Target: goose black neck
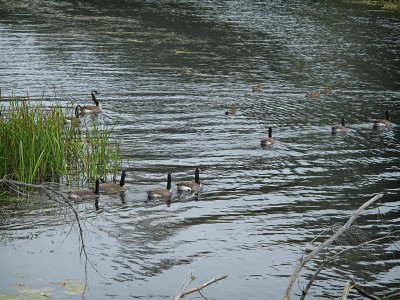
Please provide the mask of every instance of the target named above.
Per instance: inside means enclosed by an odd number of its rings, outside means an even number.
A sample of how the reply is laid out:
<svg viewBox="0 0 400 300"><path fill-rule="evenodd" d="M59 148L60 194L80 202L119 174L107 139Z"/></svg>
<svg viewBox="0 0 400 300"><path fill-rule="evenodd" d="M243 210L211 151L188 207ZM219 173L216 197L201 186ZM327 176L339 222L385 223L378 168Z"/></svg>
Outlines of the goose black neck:
<svg viewBox="0 0 400 300"><path fill-rule="evenodd" d="M99 101L96 99L95 92L93 92L91 93L92 99L96 105L97 107L99 105Z"/></svg>
<svg viewBox="0 0 400 300"><path fill-rule="evenodd" d="M341 125L344 126L345 126L345 118L342 118L342 120Z"/></svg>
<svg viewBox="0 0 400 300"><path fill-rule="evenodd" d="M386 119L387 120L389 121L389 111L387 110L385 111Z"/></svg>
<svg viewBox="0 0 400 300"><path fill-rule="evenodd" d="M170 174L168 174L167 181L167 189L170 190L171 188L171 179L172 175Z"/></svg>
<svg viewBox="0 0 400 300"><path fill-rule="evenodd" d="M100 182L98 178L96 181L95 188L95 194L98 195L99 195L99 186Z"/></svg>
<svg viewBox="0 0 400 300"><path fill-rule="evenodd" d="M78 118L79 118L80 114L80 112L81 106L79 105L77 105L75 109L75 117Z"/></svg>
<svg viewBox="0 0 400 300"><path fill-rule="evenodd" d="M100 208L99 207L99 200L98 196L95 200L95 208L97 212Z"/></svg>
<svg viewBox="0 0 400 300"><path fill-rule="evenodd" d="M200 178L199 174L200 172L199 168L196 168L195 175L195 182L198 184L200 184Z"/></svg>
<svg viewBox="0 0 400 300"><path fill-rule="evenodd" d="M270 139L272 136L272 127L269 127L269 134L268 135Z"/></svg>
<svg viewBox="0 0 400 300"><path fill-rule="evenodd" d="M123 171L121 177L120 182L120 186L123 187L125 183L126 173L127 172Z"/></svg>

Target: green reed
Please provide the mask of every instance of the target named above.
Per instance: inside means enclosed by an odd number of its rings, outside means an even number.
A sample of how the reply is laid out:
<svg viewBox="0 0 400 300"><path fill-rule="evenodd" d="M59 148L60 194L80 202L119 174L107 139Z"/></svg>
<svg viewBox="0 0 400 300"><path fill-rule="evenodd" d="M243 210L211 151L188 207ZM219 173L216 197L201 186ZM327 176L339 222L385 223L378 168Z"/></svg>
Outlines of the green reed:
<svg viewBox="0 0 400 300"><path fill-rule="evenodd" d="M102 177L106 178L110 174L116 177L121 157L118 146L112 143L109 129L100 127L96 122L79 126L65 126L65 116L58 103L49 108L44 106L41 102L34 103L29 100L19 101L15 98L7 102L2 102L0 106L0 176L28 183L51 181L59 181L62 177L68 181L93 182L95 178Z"/></svg>

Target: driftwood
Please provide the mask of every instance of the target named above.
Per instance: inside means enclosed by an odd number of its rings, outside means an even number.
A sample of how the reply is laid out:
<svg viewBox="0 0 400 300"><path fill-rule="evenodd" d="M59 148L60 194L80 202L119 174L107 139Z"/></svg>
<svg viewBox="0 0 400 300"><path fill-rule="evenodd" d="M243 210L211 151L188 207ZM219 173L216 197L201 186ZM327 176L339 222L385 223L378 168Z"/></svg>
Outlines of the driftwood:
<svg viewBox="0 0 400 300"><path fill-rule="evenodd" d="M306 288L303 289L302 294L300 300L304 300L306 295L308 294L308 291L319 274L324 268L327 264L329 264L337 259L342 254L345 252L376 242L387 239L396 238L398 238L398 236L391 235L396 233L400 231L395 231L390 235L389 235L372 240L370 240L361 244L348 248L345 249L339 252L333 256L327 258L322 261L318 268L313 275L307 285Z"/></svg>
<svg viewBox="0 0 400 300"><path fill-rule="evenodd" d="M340 228L336 232L336 233L316 248L309 254L301 260L294 270L291 277L287 288L284 296L284 300L289 300L294 285L297 279L299 273L304 266L319 253L325 248L332 244L338 237L346 231L357 218L363 210L383 196L382 194L378 194L366 202L360 207L356 210L347 222Z"/></svg>
<svg viewBox="0 0 400 300"><path fill-rule="evenodd" d="M222 275L211 280L194 288L184 291L174 297L174 300L180 299L181 298L187 295L195 292L199 292L206 287L216 282L224 279L228 277L228 275Z"/></svg>
<svg viewBox="0 0 400 300"><path fill-rule="evenodd" d="M351 283L352 287L355 289L363 296L373 300L381 300L381 298L367 291L366 290L366 289L362 287L357 284L352 280Z"/></svg>
<svg viewBox="0 0 400 300"><path fill-rule="evenodd" d="M341 300L347 300L347 298L349 294L352 287L351 281L349 279L346 284L343 290L342 295L340 299Z"/></svg>
<svg viewBox="0 0 400 300"><path fill-rule="evenodd" d="M343 291L342 296L340 299L341 300L347 300L347 296L349 295L351 289L353 288L358 291L361 295L367 298L374 300L379 300L383 299L365 290L366 289L360 286L352 280L349 280L346 284L346 285Z"/></svg>
<svg viewBox="0 0 400 300"><path fill-rule="evenodd" d="M194 267L202 260L208 257L206 256L207 257L203 257L198 260L192 265L191 266L189 271L187 275L173 298L173 300L177 300L182 298L187 295L198 291L203 298L205 297L201 294L201 290L210 285L214 283L224 279L228 277L228 275L223 275L210 280L205 283L194 288L188 289L188 286L195 280L194 271Z"/></svg>
<svg viewBox="0 0 400 300"><path fill-rule="evenodd" d="M78 212L73 205L75 203L70 199L61 191L56 190L50 186L45 184L31 184L3 178L4 179L0 179L0 185L5 185L12 191L18 195L28 196L30 192L28 192L23 189L31 189L42 192L51 200L55 202L59 205L71 211L78 227L79 233L80 251L80 255L84 255L85 262L84 266L85 270L85 291L86 291L88 282L87 273L87 266L88 262L98 274L97 270L94 265L90 260L87 253L86 249L86 245L84 239L84 233L81 221Z"/></svg>

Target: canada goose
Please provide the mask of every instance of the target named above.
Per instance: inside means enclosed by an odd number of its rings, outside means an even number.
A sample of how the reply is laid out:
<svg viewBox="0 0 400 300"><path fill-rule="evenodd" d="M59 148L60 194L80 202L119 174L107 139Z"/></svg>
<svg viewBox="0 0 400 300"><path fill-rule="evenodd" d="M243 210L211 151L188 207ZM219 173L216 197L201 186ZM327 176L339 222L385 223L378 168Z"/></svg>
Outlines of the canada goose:
<svg viewBox="0 0 400 300"><path fill-rule="evenodd" d="M99 197L99 187L100 183L99 179L97 179L95 185L95 189L94 191L89 189L74 190L70 192L70 198L81 201L84 200L86 200L95 199Z"/></svg>
<svg viewBox="0 0 400 300"><path fill-rule="evenodd" d="M195 180L193 181L186 181L180 182L176 184L177 186L178 191L194 192L198 192L202 189L202 185L200 182L200 176L199 178L200 169L197 167L195 171Z"/></svg>
<svg viewBox="0 0 400 300"><path fill-rule="evenodd" d="M81 109L81 113L82 115L86 114L101 113L102 111L102 107L98 100L96 99L96 95L99 94L96 90L93 90L91 93L92 99L96 105L92 105L82 106Z"/></svg>
<svg viewBox="0 0 400 300"><path fill-rule="evenodd" d="M262 92L262 85L260 84L258 84L252 88L252 91L255 92Z"/></svg>
<svg viewBox="0 0 400 300"><path fill-rule="evenodd" d="M327 96L331 95L333 91L332 90L331 88L325 88L319 92Z"/></svg>
<svg viewBox="0 0 400 300"><path fill-rule="evenodd" d="M232 115L236 114L236 105L237 104L233 103L229 105L228 110L225 111L225 115Z"/></svg>
<svg viewBox="0 0 400 300"><path fill-rule="evenodd" d="M305 95L305 97L310 98L319 98L321 93L320 91L315 91L317 92L310 92Z"/></svg>
<svg viewBox="0 0 400 300"><path fill-rule="evenodd" d="M268 132L268 137L265 137L261 139L261 146L269 146L275 143L275 139L272 136L272 128L270 125Z"/></svg>
<svg viewBox="0 0 400 300"><path fill-rule="evenodd" d="M341 124L336 124L333 126L332 127L332 134L346 133L347 131L347 129L345 123L345 118L342 118Z"/></svg>
<svg viewBox="0 0 400 300"><path fill-rule="evenodd" d="M120 181L119 183L115 183L111 182L101 183L99 187L100 190L107 193L116 193L121 192L125 190L124 188L126 175L126 171L124 170L121 175Z"/></svg>
<svg viewBox="0 0 400 300"><path fill-rule="evenodd" d="M376 128L380 128L389 127L390 125L389 111L387 110L385 110L385 114L386 118L384 119L379 119L374 121L374 127Z"/></svg>
<svg viewBox="0 0 400 300"><path fill-rule="evenodd" d="M75 125L79 124L81 122L80 118L81 112L81 106L79 105L77 105L75 109L75 116L66 117L65 122L65 123L69 123Z"/></svg>
<svg viewBox="0 0 400 300"><path fill-rule="evenodd" d="M169 173L167 177L167 187L165 188L155 188L147 191L148 197L149 199L160 198L166 198L171 196L172 195L171 190L171 181L172 175Z"/></svg>

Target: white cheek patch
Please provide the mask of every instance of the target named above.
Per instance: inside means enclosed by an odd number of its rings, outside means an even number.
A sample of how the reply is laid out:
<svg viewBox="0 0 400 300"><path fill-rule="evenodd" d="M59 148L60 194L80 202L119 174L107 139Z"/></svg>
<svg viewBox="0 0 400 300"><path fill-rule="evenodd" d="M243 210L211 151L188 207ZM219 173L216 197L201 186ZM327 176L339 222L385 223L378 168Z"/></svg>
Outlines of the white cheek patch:
<svg viewBox="0 0 400 300"><path fill-rule="evenodd" d="M191 188L183 185L179 185L178 188L179 190L184 191L191 191Z"/></svg>

